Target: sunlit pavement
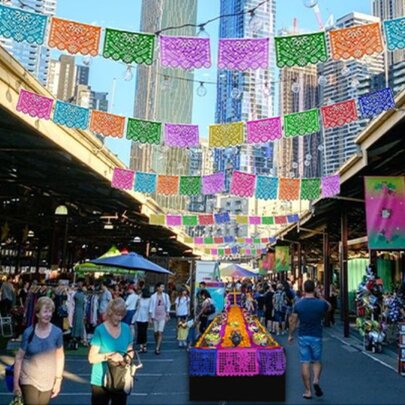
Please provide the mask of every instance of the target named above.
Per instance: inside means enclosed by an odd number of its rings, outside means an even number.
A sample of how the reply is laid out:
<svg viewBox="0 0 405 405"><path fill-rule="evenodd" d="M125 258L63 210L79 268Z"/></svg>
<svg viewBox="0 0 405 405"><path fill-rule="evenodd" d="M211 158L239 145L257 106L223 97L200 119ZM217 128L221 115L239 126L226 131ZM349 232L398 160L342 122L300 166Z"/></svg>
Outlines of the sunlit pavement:
<svg viewBox="0 0 405 405"><path fill-rule="evenodd" d="M369 354L360 352L361 346L356 339L340 340L341 330L332 328L326 331L324 342L324 372L320 383L326 395L321 398L314 398L310 401L302 399L303 388L300 377L296 343L288 346L286 336L275 337L287 350L287 381L286 404L316 403L323 404L403 404L405 396L405 378L398 375L395 371L395 358L387 355L374 355L372 359ZM175 323L173 319L167 328L160 356L155 356L152 343L147 354L141 354L144 366L137 375L134 391L128 400L128 404L191 404L188 397L187 352L177 347L175 336ZM66 362L65 374L61 394L51 403L56 404L90 404L90 366L85 356L76 356L68 354ZM13 362L12 356L0 355L0 404L8 404L12 398L4 384L4 365ZM153 342L153 332L149 330L149 341ZM268 396L271 402L271 391Z"/></svg>

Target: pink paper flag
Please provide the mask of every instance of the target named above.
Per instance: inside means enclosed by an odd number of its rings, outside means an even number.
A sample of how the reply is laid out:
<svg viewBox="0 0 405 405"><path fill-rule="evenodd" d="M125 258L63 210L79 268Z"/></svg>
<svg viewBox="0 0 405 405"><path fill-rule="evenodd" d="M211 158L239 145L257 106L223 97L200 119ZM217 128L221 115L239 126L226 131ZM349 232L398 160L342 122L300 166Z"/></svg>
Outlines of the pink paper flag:
<svg viewBox="0 0 405 405"><path fill-rule="evenodd" d="M165 123L165 142L166 146L184 148L198 146L199 144L199 129L198 125L182 124L173 124Z"/></svg>
<svg viewBox="0 0 405 405"><path fill-rule="evenodd" d="M247 121L247 143L252 144L259 144L264 143L282 138L282 128L281 117L272 117L274 118L269 118L252 121Z"/></svg>
<svg viewBox="0 0 405 405"><path fill-rule="evenodd" d="M261 217L259 216L249 216L249 224L252 225L260 225L261 223Z"/></svg>
<svg viewBox="0 0 405 405"><path fill-rule="evenodd" d="M211 67L210 41L209 38L167 36L160 35L160 61L163 66L167 67L187 69L200 68L207 68Z"/></svg>
<svg viewBox="0 0 405 405"><path fill-rule="evenodd" d="M182 224L182 217L179 215L167 215L166 218L166 224L169 226L181 226Z"/></svg>
<svg viewBox="0 0 405 405"><path fill-rule="evenodd" d="M218 249L211 249L211 254L214 255L218 255Z"/></svg>
<svg viewBox="0 0 405 405"><path fill-rule="evenodd" d="M49 120L51 113L54 100L50 98L33 93L23 89L21 89L19 94L19 98L17 103L16 110L28 115L42 119Z"/></svg>
<svg viewBox="0 0 405 405"><path fill-rule="evenodd" d="M238 171L234 171L231 182L230 193L237 196L244 197L252 197L255 189L255 185L256 175L242 172Z"/></svg>
<svg viewBox="0 0 405 405"><path fill-rule="evenodd" d="M358 116L356 104L355 100L350 100L338 103L328 106L321 107L321 112L322 116L323 124L325 128L330 128L339 127L357 120Z"/></svg>
<svg viewBox="0 0 405 405"><path fill-rule="evenodd" d="M245 38L241 39L219 39L218 62L218 68L222 69L237 70L257 69L261 68L265 69L268 67L269 45L269 38L262 38L248 39Z"/></svg>
<svg viewBox="0 0 405 405"><path fill-rule="evenodd" d="M225 189L225 173L223 172L218 172L213 174L205 176L202 177L202 193L206 195L209 195L223 192Z"/></svg>
<svg viewBox="0 0 405 405"><path fill-rule="evenodd" d="M252 238L245 238L245 243L250 244L254 241L253 240Z"/></svg>
<svg viewBox="0 0 405 405"><path fill-rule="evenodd" d="M134 181L134 178L135 172L131 170L118 168L114 168L112 180L112 187L119 189L132 190Z"/></svg>
<svg viewBox="0 0 405 405"><path fill-rule="evenodd" d="M196 237L194 240L195 244L203 244L204 242L204 238L200 237Z"/></svg>
<svg viewBox="0 0 405 405"><path fill-rule="evenodd" d="M340 176L338 175L333 175L329 176L326 176L321 178L322 197L326 198L328 197L332 197L340 193Z"/></svg>

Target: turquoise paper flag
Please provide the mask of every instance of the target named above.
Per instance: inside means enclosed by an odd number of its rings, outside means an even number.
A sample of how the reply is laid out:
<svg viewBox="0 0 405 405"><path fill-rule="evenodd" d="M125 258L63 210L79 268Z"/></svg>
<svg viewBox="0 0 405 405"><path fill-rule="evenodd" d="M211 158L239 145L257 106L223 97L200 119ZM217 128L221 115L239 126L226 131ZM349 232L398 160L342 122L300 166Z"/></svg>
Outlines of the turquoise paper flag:
<svg viewBox="0 0 405 405"><path fill-rule="evenodd" d="M58 124L66 126L70 128L74 128L86 130L88 126L89 116L89 110L85 108L58 100L57 99L53 116L53 121Z"/></svg>

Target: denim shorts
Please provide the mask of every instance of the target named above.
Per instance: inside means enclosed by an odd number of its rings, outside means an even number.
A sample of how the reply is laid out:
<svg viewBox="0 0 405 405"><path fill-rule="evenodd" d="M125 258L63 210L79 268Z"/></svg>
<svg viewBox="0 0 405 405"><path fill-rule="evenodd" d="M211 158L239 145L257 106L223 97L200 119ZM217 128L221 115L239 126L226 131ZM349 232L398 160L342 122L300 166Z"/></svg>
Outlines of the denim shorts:
<svg viewBox="0 0 405 405"><path fill-rule="evenodd" d="M322 355L322 338L318 337L306 336L299 336L298 339L299 350L300 362L303 363L320 362Z"/></svg>

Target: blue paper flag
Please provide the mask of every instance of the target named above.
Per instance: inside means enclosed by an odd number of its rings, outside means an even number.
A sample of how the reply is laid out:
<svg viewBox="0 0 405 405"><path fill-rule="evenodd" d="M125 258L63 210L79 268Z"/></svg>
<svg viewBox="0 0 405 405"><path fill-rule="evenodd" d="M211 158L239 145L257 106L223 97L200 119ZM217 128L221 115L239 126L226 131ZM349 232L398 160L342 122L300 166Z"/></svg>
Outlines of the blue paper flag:
<svg viewBox="0 0 405 405"><path fill-rule="evenodd" d="M384 28L387 47L390 52L396 49L405 49L405 17L395 19L389 20L384 21Z"/></svg>
<svg viewBox="0 0 405 405"><path fill-rule="evenodd" d="M145 193L152 193L156 191L156 181L157 177L156 174L150 173L136 172L135 177L135 183L134 190L138 192Z"/></svg>
<svg viewBox="0 0 405 405"><path fill-rule="evenodd" d="M232 236L225 236L224 238L224 242L227 243L231 243L235 242L235 238Z"/></svg>
<svg viewBox="0 0 405 405"><path fill-rule="evenodd" d="M84 130L88 128L89 114L90 110L79 106L57 100L55 106L55 108L52 120L57 124L64 125L70 128L76 128Z"/></svg>
<svg viewBox="0 0 405 405"><path fill-rule="evenodd" d="M293 214L291 215L287 215L287 219L288 223L292 223L300 221L299 220L299 215L297 214Z"/></svg>
<svg viewBox="0 0 405 405"><path fill-rule="evenodd" d="M2 5L0 5L0 36L7 38L11 38L18 42L27 42L31 44L44 45L46 26L47 28L48 17L47 15L34 13L27 11Z"/></svg>
<svg viewBox="0 0 405 405"><path fill-rule="evenodd" d="M272 200L277 199L278 189L278 178L273 177L261 176L257 176L256 197L257 199Z"/></svg>
<svg viewBox="0 0 405 405"><path fill-rule="evenodd" d="M359 97L358 101L362 117L366 118L370 118L374 117L378 115L384 111L395 108L395 102L393 94L391 88L387 88Z"/></svg>
<svg viewBox="0 0 405 405"><path fill-rule="evenodd" d="M221 224L230 222L230 218L229 213L225 212L227 213L222 213L214 214L214 216L216 224Z"/></svg>
<svg viewBox="0 0 405 405"><path fill-rule="evenodd" d="M237 254L238 252L238 248L236 247L232 247L231 250L232 255L233 254Z"/></svg>

